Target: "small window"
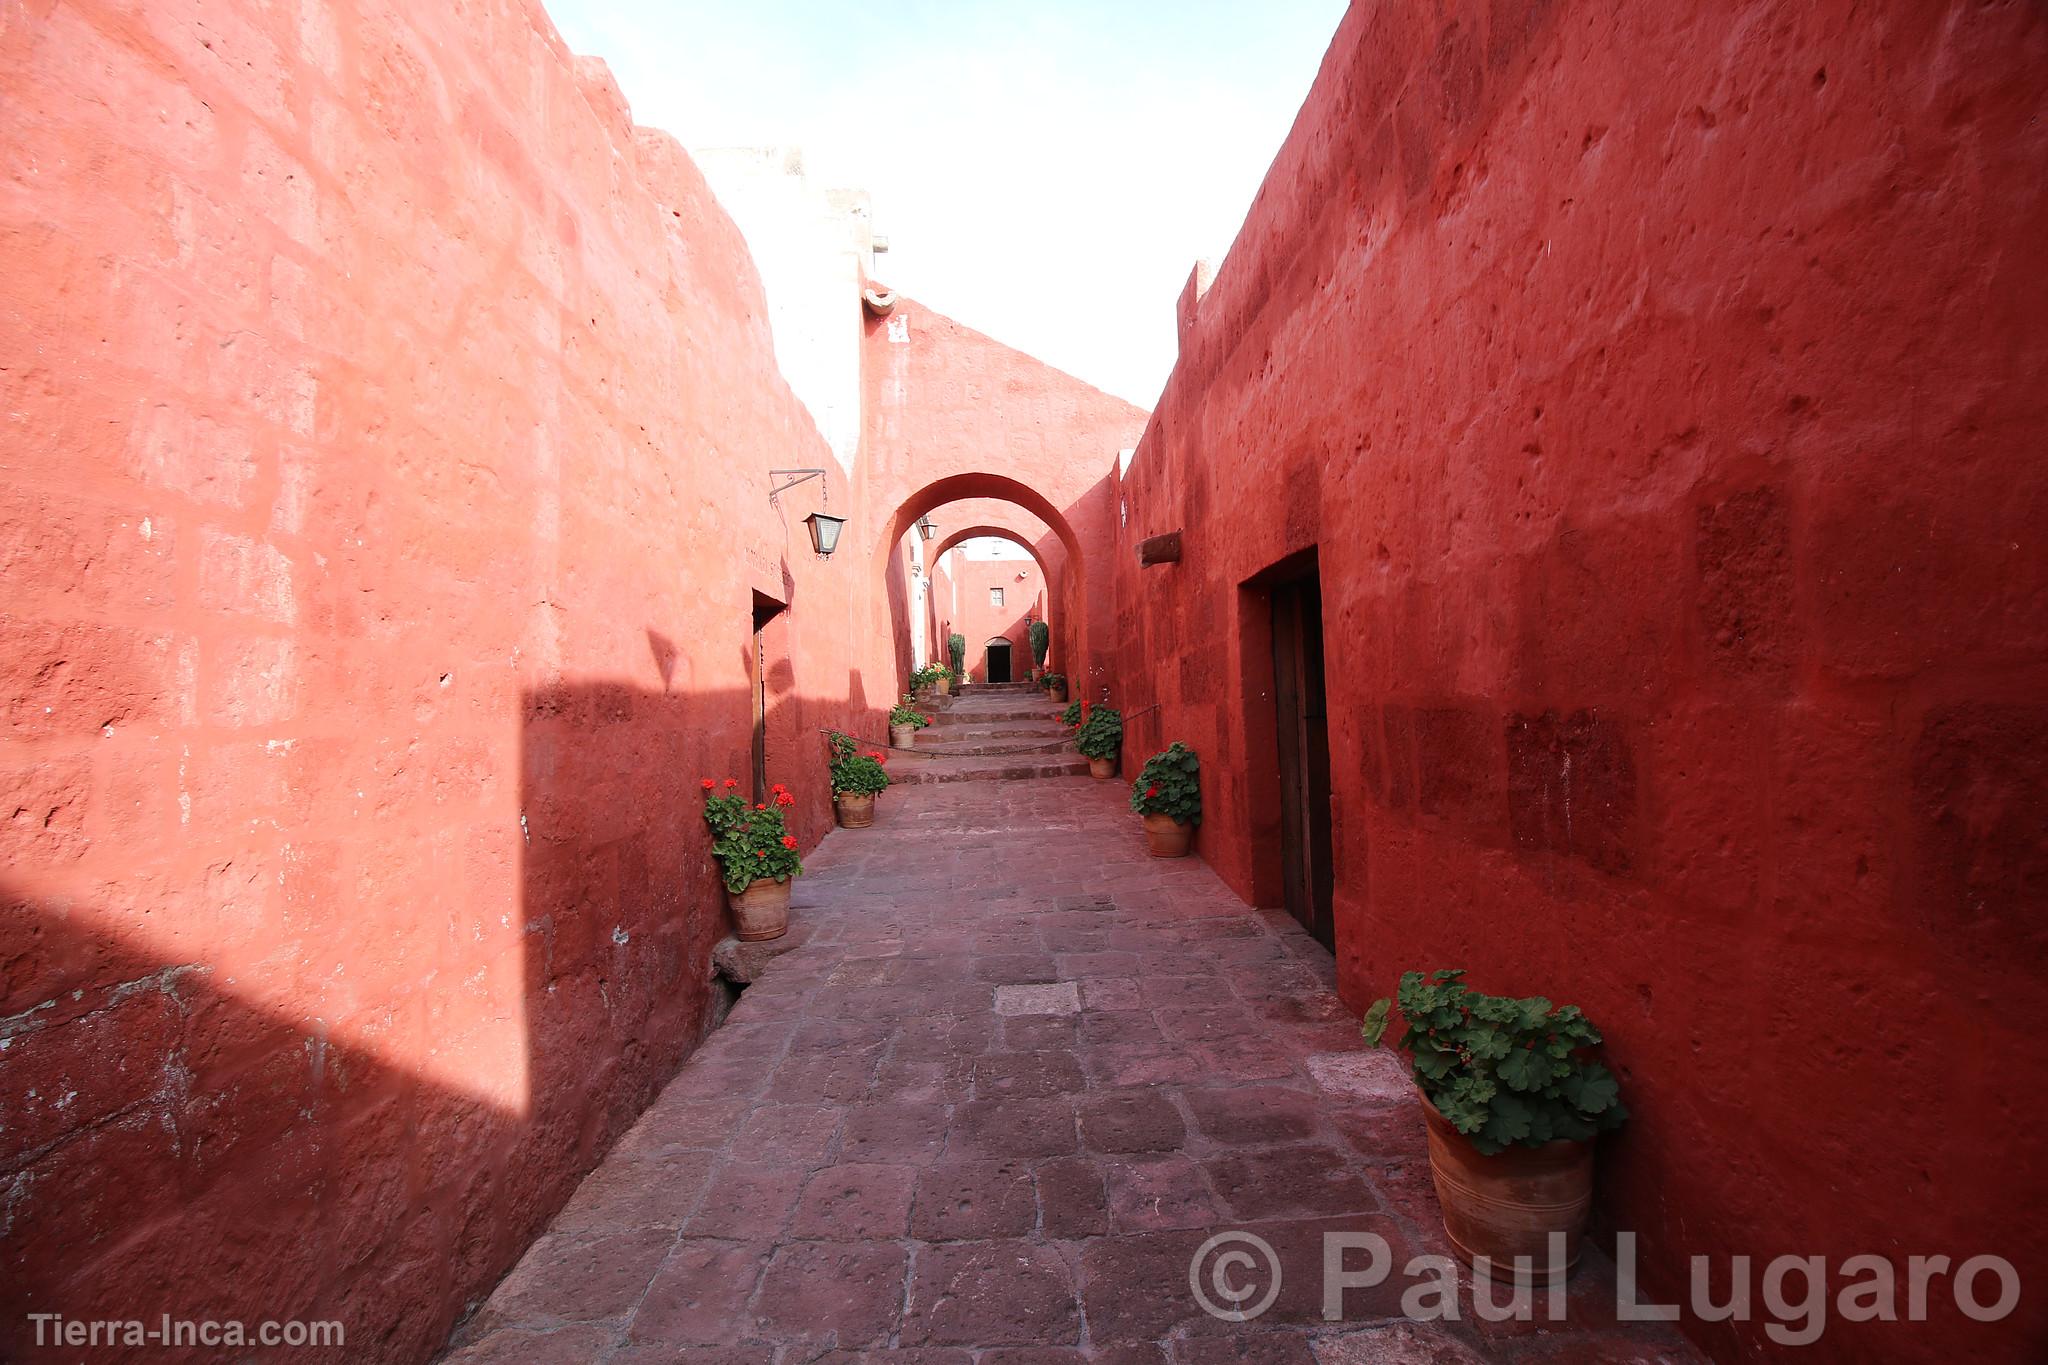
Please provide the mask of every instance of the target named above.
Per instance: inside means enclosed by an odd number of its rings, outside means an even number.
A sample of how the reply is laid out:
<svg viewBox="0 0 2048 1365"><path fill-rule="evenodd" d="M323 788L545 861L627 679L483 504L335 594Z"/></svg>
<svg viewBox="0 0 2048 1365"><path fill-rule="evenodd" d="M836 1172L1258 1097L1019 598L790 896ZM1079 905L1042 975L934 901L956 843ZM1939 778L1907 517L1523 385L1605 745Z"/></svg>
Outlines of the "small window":
<svg viewBox="0 0 2048 1365"><path fill-rule="evenodd" d="M1004 605L1004 589L1000 587L990 588L990 606L999 608Z"/></svg>

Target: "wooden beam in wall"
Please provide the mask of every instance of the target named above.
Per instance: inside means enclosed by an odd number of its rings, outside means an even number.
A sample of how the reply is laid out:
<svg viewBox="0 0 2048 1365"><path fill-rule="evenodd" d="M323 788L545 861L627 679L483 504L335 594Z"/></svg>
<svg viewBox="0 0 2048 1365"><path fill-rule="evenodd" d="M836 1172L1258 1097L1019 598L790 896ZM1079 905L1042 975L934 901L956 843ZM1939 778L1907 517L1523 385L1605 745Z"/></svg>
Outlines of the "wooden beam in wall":
<svg viewBox="0 0 2048 1365"><path fill-rule="evenodd" d="M1138 546L1138 559L1141 566L1149 566L1155 564L1180 562L1182 555L1182 532L1178 530L1145 539Z"/></svg>

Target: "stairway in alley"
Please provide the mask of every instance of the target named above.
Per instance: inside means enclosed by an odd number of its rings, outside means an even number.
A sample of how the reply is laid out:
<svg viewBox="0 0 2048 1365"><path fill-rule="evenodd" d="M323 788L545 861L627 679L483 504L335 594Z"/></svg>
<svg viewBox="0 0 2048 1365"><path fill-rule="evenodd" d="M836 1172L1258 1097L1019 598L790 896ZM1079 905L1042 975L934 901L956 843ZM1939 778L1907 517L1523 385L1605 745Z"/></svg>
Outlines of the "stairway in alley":
<svg viewBox="0 0 2048 1365"><path fill-rule="evenodd" d="M958 697L930 699L919 703L935 723L918 733L912 748L891 753L890 776L893 783L903 784L1077 776L1086 774L1089 767L1073 746L1073 731L1056 719L1062 707L1049 702L1044 691L1027 683L969 684Z"/></svg>

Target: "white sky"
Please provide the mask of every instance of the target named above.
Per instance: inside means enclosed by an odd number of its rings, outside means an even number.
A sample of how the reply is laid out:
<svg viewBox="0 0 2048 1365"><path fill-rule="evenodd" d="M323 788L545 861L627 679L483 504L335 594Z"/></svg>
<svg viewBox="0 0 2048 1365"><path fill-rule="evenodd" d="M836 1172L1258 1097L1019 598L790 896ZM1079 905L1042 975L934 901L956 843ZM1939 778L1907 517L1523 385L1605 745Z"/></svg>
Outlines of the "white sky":
<svg viewBox="0 0 2048 1365"><path fill-rule="evenodd" d="M1030 559L1030 554L1026 549L1012 542L994 537L973 537L961 542L957 548L963 552L967 558L975 560Z"/></svg>
<svg viewBox="0 0 2048 1365"><path fill-rule="evenodd" d="M877 267L885 282L979 330L1147 408L1151 407L1175 358L1173 305L1195 258L1221 259L1309 87L1345 7L1341 0L1045 0L1034 4L981 0L546 0L551 17L572 49L608 61L640 123L665 128L689 146L788 145L802 147L815 184L871 190L877 229L892 245Z"/></svg>

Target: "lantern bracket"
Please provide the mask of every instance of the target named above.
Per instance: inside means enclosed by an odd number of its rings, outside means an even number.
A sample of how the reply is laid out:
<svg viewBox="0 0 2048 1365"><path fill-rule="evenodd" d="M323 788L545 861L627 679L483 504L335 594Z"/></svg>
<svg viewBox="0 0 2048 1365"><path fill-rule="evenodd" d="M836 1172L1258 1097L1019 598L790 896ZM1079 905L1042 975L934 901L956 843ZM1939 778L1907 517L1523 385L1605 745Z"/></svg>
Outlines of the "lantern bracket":
<svg viewBox="0 0 2048 1365"><path fill-rule="evenodd" d="M812 479L825 479L827 471L822 468L788 468L784 469L771 469L767 471L772 481L788 476L786 482L774 483L769 493L771 504L775 503L780 495ZM825 504L829 507L829 479L825 485Z"/></svg>

